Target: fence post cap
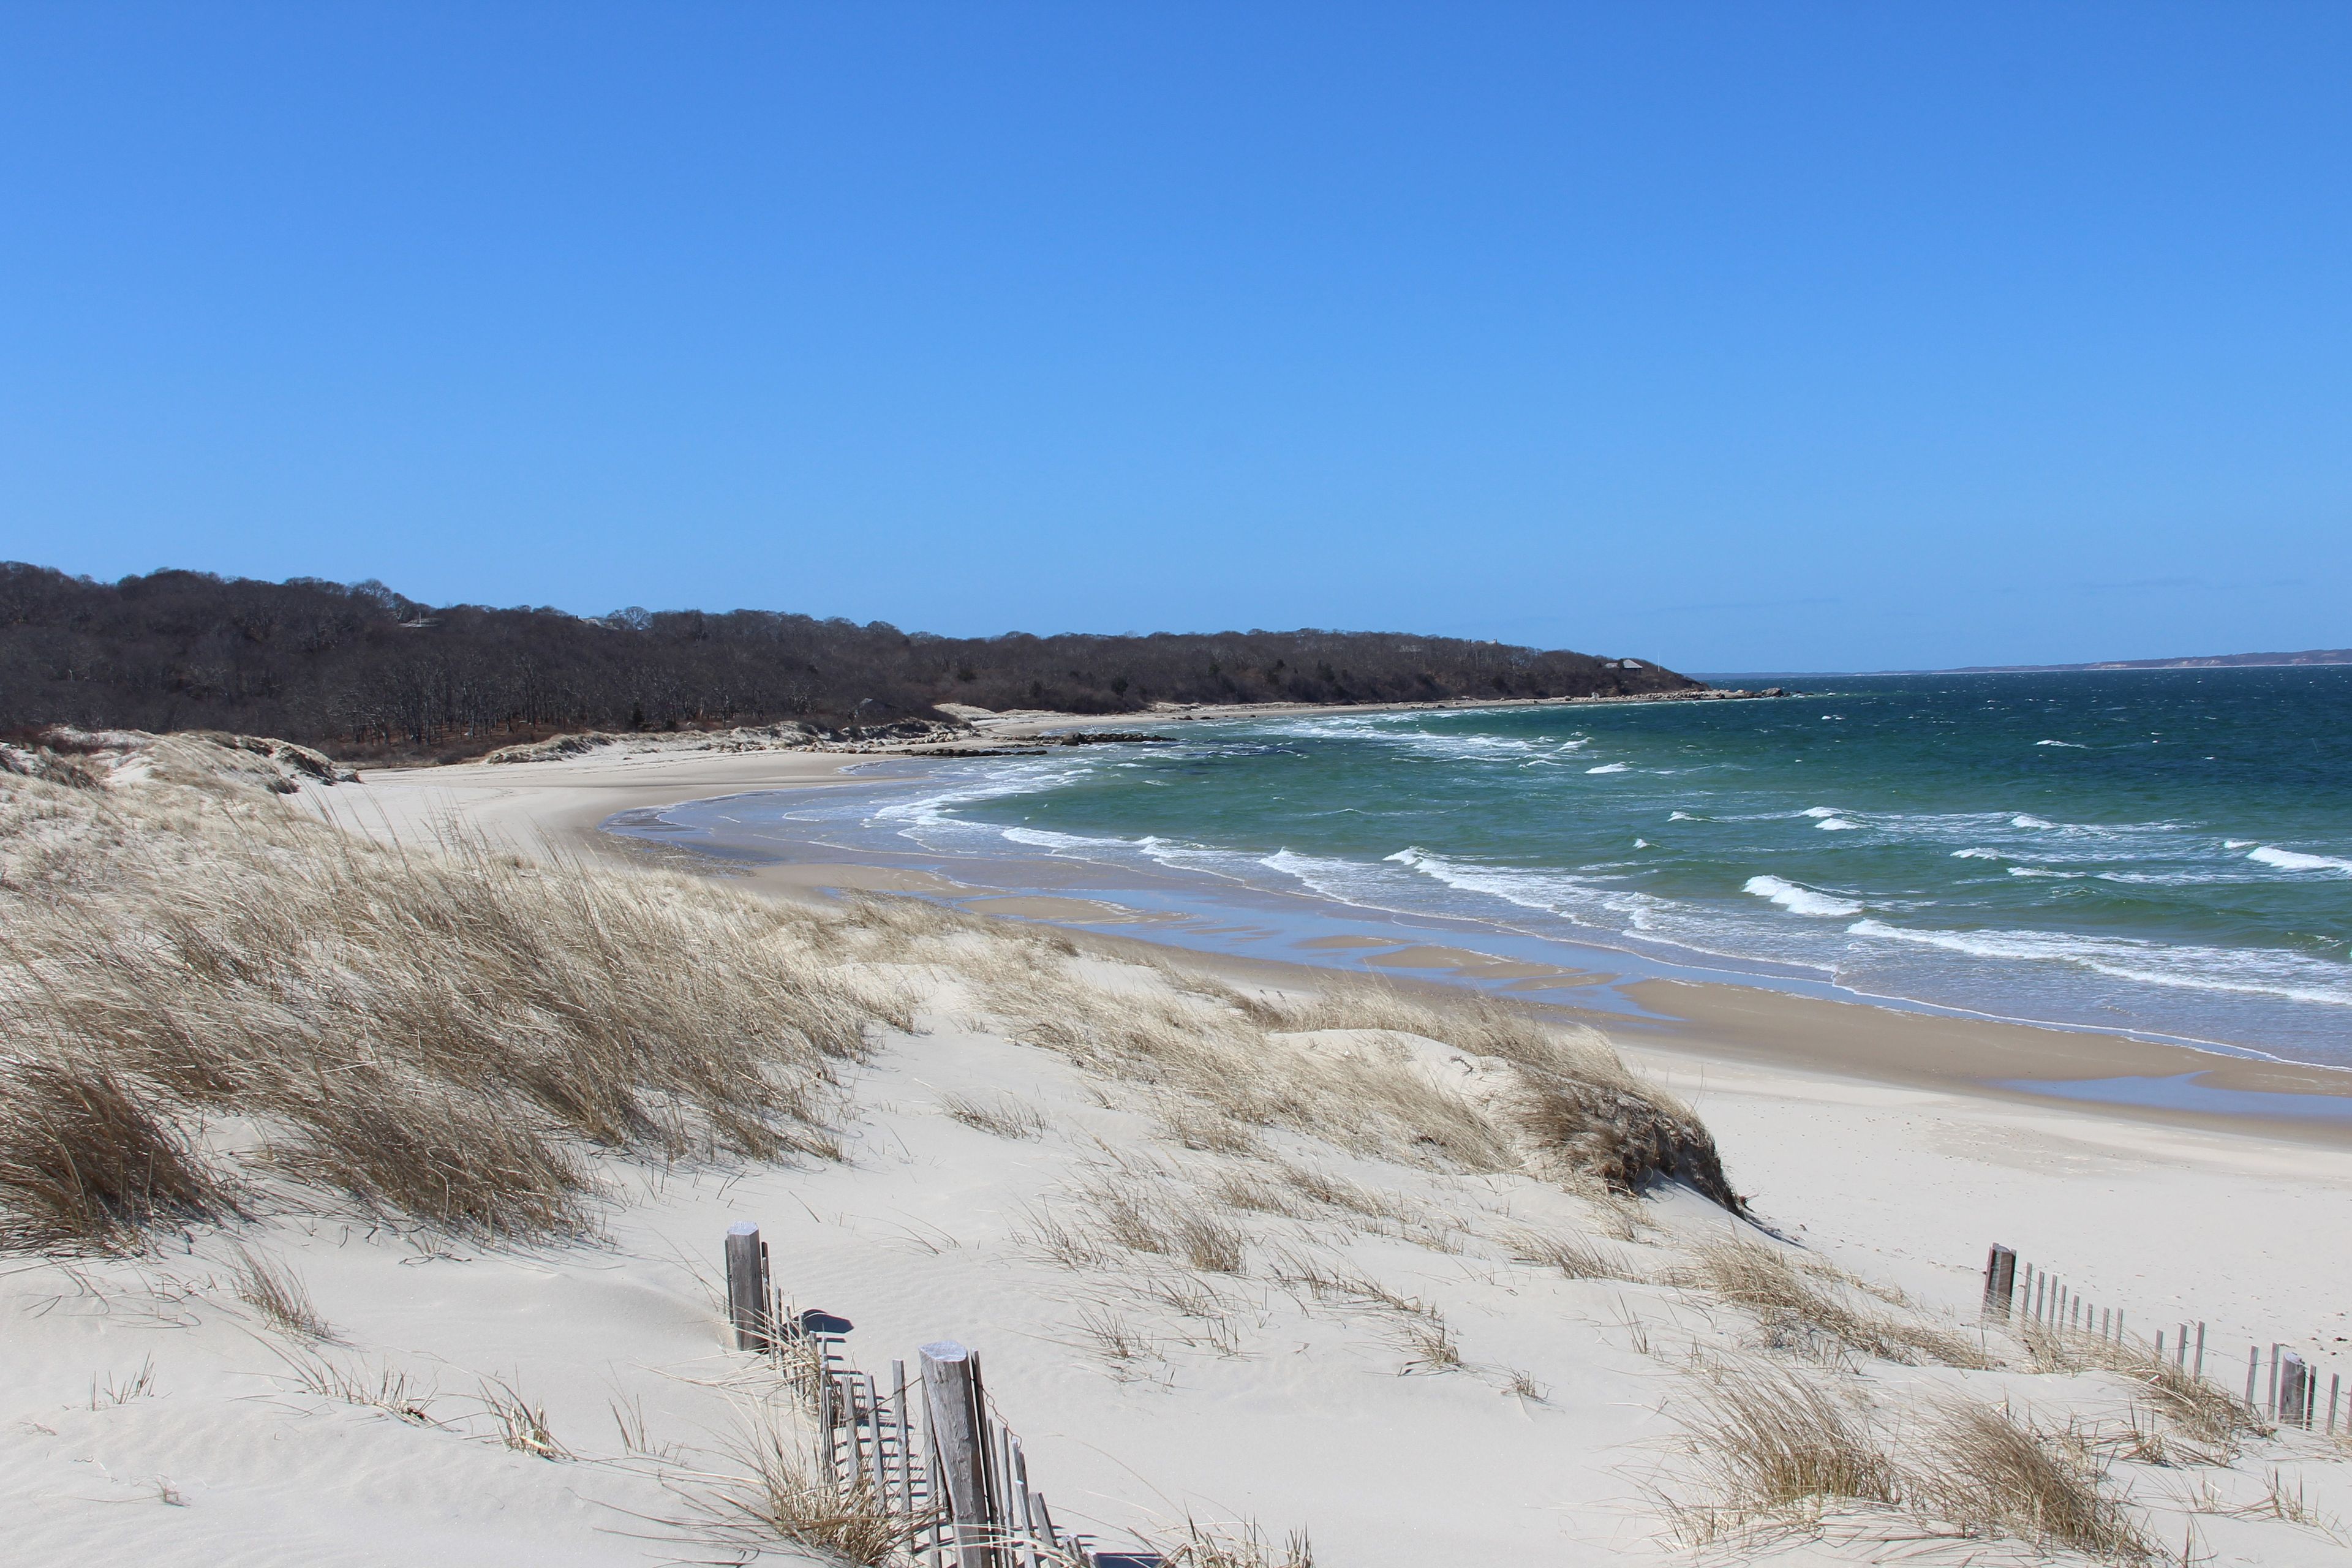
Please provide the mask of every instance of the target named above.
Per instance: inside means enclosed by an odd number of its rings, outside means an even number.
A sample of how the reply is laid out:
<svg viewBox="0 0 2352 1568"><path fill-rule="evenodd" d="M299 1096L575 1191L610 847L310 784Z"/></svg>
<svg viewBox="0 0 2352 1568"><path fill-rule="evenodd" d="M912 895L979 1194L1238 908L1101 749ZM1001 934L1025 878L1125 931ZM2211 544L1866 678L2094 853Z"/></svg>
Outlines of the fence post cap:
<svg viewBox="0 0 2352 1568"><path fill-rule="evenodd" d="M949 1362L960 1362L968 1359L969 1352L965 1347L954 1342L937 1342L920 1346L920 1354L926 1361Z"/></svg>
<svg viewBox="0 0 2352 1568"><path fill-rule="evenodd" d="M757 1235L759 1227L756 1224L747 1221L738 1221L730 1226L728 1235L732 1236L740 1236Z"/></svg>

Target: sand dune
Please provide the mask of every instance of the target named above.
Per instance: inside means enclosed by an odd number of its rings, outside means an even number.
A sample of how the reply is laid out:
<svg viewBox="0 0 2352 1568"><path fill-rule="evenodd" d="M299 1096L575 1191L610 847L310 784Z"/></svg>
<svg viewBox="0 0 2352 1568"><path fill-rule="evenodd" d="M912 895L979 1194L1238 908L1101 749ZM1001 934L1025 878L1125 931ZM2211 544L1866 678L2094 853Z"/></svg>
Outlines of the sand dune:
<svg viewBox="0 0 2352 1568"><path fill-rule="evenodd" d="M1864 1079L1738 1043L1658 1037L1630 1053L1535 1015L1268 967L1219 974L1114 942L888 899L777 901L767 884L580 858L573 834L627 802L719 792L839 760L740 756L563 762L331 784L265 753L130 739L54 776L0 775L0 897L10 933L0 1201L19 1226L0 1290L0 1491L9 1562L108 1553L170 1563L644 1563L721 1557L710 1511L742 1476L741 1425L803 1419L776 1369L731 1349L717 1282L726 1226L755 1220L792 1302L850 1318L849 1352L877 1371L943 1336L984 1349L990 1388L1059 1516L1108 1545L1259 1530L1274 1562L1297 1530L1325 1565L1741 1556L1975 1562L2057 1554L2290 1564L2339 1560L2346 1452L2323 1435L2234 1433L2165 1399L2143 1357L1979 1322L1977 1272L1988 1242L2005 1239L2143 1331L2202 1315L2217 1365L2283 1339L2315 1353L2345 1333L2346 1268L2315 1245L2352 1216L2352 1158L2194 1118L2168 1123L1970 1091L1958 1078ZM110 1071L217 1194L116 1206L88 1236L25 1230L37 1068L66 1061ZM370 1180L350 1085L372 1072L424 1139L420 1095L541 1142L576 1180L536 1207L540 1166L483 1167L467 1189ZM296 1283L316 1321L268 1304L250 1258ZM1707 1197L1717 1154L1753 1219ZM774 1540L772 1561L825 1560Z"/></svg>

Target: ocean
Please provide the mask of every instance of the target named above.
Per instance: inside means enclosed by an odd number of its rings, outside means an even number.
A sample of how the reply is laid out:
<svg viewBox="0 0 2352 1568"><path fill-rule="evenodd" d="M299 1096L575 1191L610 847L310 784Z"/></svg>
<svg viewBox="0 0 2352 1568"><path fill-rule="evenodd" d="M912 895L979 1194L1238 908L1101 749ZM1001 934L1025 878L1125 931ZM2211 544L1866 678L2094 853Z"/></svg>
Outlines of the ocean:
<svg viewBox="0 0 2352 1568"><path fill-rule="evenodd" d="M997 886L1034 884L1185 916L1161 935L1209 946L1237 915L1312 905L1385 921L1391 929L1530 957L1797 985L1994 1016L2098 1028L2346 1066L2352 1062L2352 668L1775 679L1806 696L1748 701L1307 715L1256 721L1171 723L1171 745L1072 748L1040 757L933 764L851 798L800 791L699 804L615 826L750 856L789 839L959 869L978 859L1034 868Z"/></svg>

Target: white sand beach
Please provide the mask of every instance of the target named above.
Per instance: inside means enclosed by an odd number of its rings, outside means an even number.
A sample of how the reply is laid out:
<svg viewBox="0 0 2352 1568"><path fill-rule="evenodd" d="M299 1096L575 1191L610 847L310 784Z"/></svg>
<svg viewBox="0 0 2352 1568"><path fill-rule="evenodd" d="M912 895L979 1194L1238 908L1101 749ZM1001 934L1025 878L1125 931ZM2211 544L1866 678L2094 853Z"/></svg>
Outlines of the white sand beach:
<svg viewBox="0 0 2352 1568"><path fill-rule="evenodd" d="M719 1281L727 1226L756 1222L788 1300L852 1320L846 1353L877 1373L943 1338L983 1350L990 1390L1060 1521L1111 1547L1261 1531L1274 1563L1295 1530L1327 1568L1485 1562L2165 1560L2287 1565L2341 1562L2352 1510L2352 1448L2321 1432L2202 1430L2152 1394L2140 1341L2200 1320L2215 1380L2242 1386L2249 1347L2297 1346L2332 1376L2352 1352L2352 1268L2329 1243L2352 1218L2352 1151L2324 1131L2065 1103L1979 1080L2153 1071L2168 1048L1749 993L1654 997L1679 1023L1615 1035L1630 1066L1702 1119L1753 1224L1675 1182L1615 1194L1505 1114L1534 1069L1450 1043L1444 999L1408 983L1389 1014L1339 998L1330 973L1272 963L1154 962L1148 942L869 904L838 913L818 889L921 889L900 869L802 863L710 879L596 840L614 811L780 784L854 786L839 756L648 754L382 773L339 784L190 754L123 766L97 792L0 776L15 908L40 898L37 858L114 821L166 841L198 876L229 822L307 855L313 816L350 831L354 878L470 839L644 887L663 909L792 911L771 939L892 1002L818 1095L833 1148L772 1157L593 1149L590 1224L575 1237L472 1235L254 1166L243 1217L166 1226L143 1248L12 1253L1 1281L0 1562L114 1555L152 1563L579 1563L827 1559L711 1526L736 1474L727 1434L781 1398L761 1360L732 1350ZM1883 1497L1748 1497L1726 1390L1815 1390L1903 1479ZM1957 1435L1963 1410L2001 1424L2116 1510L2073 1539L2037 1531ZM1981 1321L1981 1268L1997 1241L2125 1321L2122 1349ZM299 1277L320 1323L306 1336L239 1294L240 1248ZM1768 1304L1726 1274L1727 1247L1761 1251L1803 1285L1799 1306ZM1248 1038L1254 1081L1228 1100L1199 1061L1150 1055ZM197 1136L231 1163L271 1142L266 1128L225 1102ZM1153 1018L1160 1047L1108 1047Z"/></svg>

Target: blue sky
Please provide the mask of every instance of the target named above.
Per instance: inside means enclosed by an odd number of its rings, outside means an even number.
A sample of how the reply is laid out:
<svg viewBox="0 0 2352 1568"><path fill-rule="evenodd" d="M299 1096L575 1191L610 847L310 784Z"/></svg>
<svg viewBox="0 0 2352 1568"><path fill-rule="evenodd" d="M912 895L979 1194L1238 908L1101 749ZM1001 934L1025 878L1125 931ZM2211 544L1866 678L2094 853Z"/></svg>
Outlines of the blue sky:
<svg viewBox="0 0 2352 1568"><path fill-rule="evenodd" d="M0 554L107 577L173 564L257 576L377 577L429 602L786 608L954 633L1318 626L1439 631L1654 658L1687 669L1837 669L2352 645L2352 8L2324 5L22 5L0 7Z"/></svg>

